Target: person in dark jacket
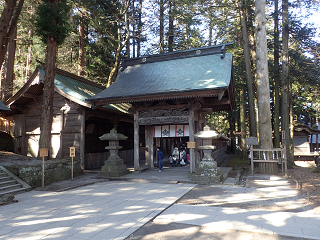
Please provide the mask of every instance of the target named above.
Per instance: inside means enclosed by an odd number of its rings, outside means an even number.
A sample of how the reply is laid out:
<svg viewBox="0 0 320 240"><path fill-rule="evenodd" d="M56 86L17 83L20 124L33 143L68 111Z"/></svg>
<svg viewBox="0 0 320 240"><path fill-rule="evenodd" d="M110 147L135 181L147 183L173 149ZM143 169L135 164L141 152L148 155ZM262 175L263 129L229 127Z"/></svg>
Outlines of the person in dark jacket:
<svg viewBox="0 0 320 240"><path fill-rule="evenodd" d="M159 172L163 171L162 170L162 166L163 154L161 150L160 151L160 147L157 147L157 158L158 160Z"/></svg>

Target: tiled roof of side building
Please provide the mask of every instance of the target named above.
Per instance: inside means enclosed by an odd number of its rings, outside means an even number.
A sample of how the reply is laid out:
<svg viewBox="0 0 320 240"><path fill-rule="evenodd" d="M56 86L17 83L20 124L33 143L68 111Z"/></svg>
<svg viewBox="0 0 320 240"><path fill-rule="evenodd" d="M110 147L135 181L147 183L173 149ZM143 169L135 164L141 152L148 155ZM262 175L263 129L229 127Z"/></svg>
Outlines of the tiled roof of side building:
<svg viewBox="0 0 320 240"><path fill-rule="evenodd" d="M85 100L106 89L101 86L102 87L98 87L98 85L90 82L88 80L84 81L81 81L70 75L72 74L65 74L61 71L57 70L55 74L55 86L67 94L73 97L82 101L87 101ZM119 111L124 113L128 113L128 109L132 106L129 104L123 104L119 103L121 104L108 104L103 106L108 109L113 110ZM40 70L44 75L44 70L40 68Z"/></svg>

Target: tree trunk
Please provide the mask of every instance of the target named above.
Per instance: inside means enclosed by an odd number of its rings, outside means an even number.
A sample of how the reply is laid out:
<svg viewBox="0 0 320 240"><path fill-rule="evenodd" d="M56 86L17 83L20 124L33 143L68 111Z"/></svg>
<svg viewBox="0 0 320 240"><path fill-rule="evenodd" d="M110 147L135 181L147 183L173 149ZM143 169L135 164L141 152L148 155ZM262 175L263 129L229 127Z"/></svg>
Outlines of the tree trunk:
<svg viewBox="0 0 320 240"><path fill-rule="evenodd" d="M108 87L112 84L116 77L120 66L121 51L125 47L130 38L128 21L126 20L127 14L125 14L125 21L123 21L127 24L125 25L126 31L126 35L125 39L123 43L121 43L121 37L120 28L118 31L118 48L116 49L115 56L115 63L112 70L110 72L107 82L106 87ZM129 4L129 1L126 3ZM127 7L126 9L128 9L128 4Z"/></svg>
<svg viewBox="0 0 320 240"><path fill-rule="evenodd" d="M4 66L4 78L2 78L1 87L2 85L2 101L4 102L10 98L13 94L13 81L15 77L14 76L14 65L15 59L16 45L17 29L15 29L7 48L7 53Z"/></svg>
<svg viewBox="0 0 320 240"><path fill-rule="evenodd" d="M4 2L3 11L1 15L0 22L0 66L2 66L5 56L7 48L8 43L11 37L9 34L11 26L10 24L11 20L14 15L14 8L15 10L17 0L10 0Z"/></svg>
<svg viewBox="0 0 320 240"><path fill-rule="evenodd" d="M141 53L141 42L142 26L142 8L143 0L140 0L139 2L138 19L138 36L136 40L137 40L137 57L140 57Z"/></svg>
<svg viewBox="0 0 320 240"><path fill-rule="evenodd" d="M275 0L275 4L274 23L274 128L273 126L274 134L274 144L276 148L280 148L280 139L279 128L280 130L279 121L279 104L280 106L279 99L279 83L280 79L279 68L279 40L278 19L278 0Z"/></svg>
<svg viewBox="0 0 320 240"><path fill-rule="evenodd" d="M168 41L168 51L171 52L173 51L174 33L174 18L172 10L173 12L173 1L175 0L169 0L169 24Z"/></svg>
<svg viewBox="0 0 320 240"><path fill-rule="evenodd" d="M282 16L283 20L282 49L282 90L282 128L285 132L285 145L287 154L288 166L290 168L293 164L293 159L290 158L290 130L289 126L290 122L289 115L290 111L289 102L289 84L288 73L289 69L288 64L289 57L288 46L289 33L288 24L288 0L283 0L282 2L283 6L282 7L283 11Z"/></svg>
<svg viewBox="0 0 320 240"><path fill-rule="evenodd" d="M45 75L44 79L43 98L40 121L40 130L39 149L44 148L49 148L49 159L51 155L51 134L53 115L53 106L54 88L55 68L57 48L57 41L51 37L49 37L47 43L45 62Z"/></svg>
<svg viewBox="0 0 320 240"><path fill-rule="evenodd" d="M135 58L136 54L136 27L137 21L135 20L137 20L135 16L136 15L135 4L134 6L135 1L132 1L132 16L131 14L132 20L131 24L132 28L132 45L131 43L132 47L132 58ZM130 45L130 40L129 42L129 47Z"/></svg>
<svg viewBox="0 0 320 240"><path fill-rule="evenodd" d="M209 22L209 37L208 42L209 40L208 45L209 46L213 45L212 44L212 37L213 39L212 32L213 32L212 19L210 19Z"/></svg>
<svg viewBox="0 0 320 240"><path fill-rule="evenodd" d="M233 113L229 112L228 115L230 127L230 136L231 140L230 147L230 151L234 154L236 153L236 149L235 138L236 138L235 134L236 130L235 128L235 124L234 111Z"/></svg>
<svg viewBox="0 0 320 240"><path fill-rule="evenodd" d="M246 144L245 140L246 136L246 126L245 122L246 114L245 115L246 111L245 92L245 87L242 85L241 84L239 93L240 97L240 120L241 138L241 147L242 155L243 159L246 159Z"/></svg>
<svg viewBox="0 0 320 240"><path fill-rule="evenodd" d="M242 31L243 43L244 53L246 72L246 78L248 93L249 118L250 120L250 136L258 137L257 136L257 132L256 117L254 99L254 93L252 80L251 63L250 50L249 43L247 26L246 13L244 5L244 0L240 0L240 16Z"/></svg>
<svg viewBox="0 0 320 240"><path fill-rule="evenodd" d="M83 23L84 25L82 13L80 17L79 30L79 60L78 71L78 75L83 77L85 74L84 68L85 64L84 46L84 28Z"/></svg>
<svg viewBox="0 0 320 240"><path fill-rule="evenodd" d="M31 75L31 71L30 67L32 60L32 50L33 40L32 42L33 34L33 29L29 29L28 36L28 46L27 48L28 50L26 62L26 68L25 73L27 80Z"/></svg>
<svg viewBox="0 0 320 240"><path fill-rule="evenodd" d="M159 34L160 40L160 53L164 53L164 0L160 0L160 30Z"/></svg>
<svg viewBox="0 0 320 240"><path fill-rule="evenodd" d="M273 145L272 142L272 130L271 126L270 103L270 92L268 70L267 40L266 35L266 19L265 10L266 4L265 0L256 0L255 4L256 18L255 23L256 45L256 54L257 76L257 88L258 106L259 128L259 136L260 144L261 148L266 149L271 149Z"/></svg>
<svg viewBox="0 0 320 240"><path fill-rule="evenodd" d="M24 2L24 0L19 0L18 4L16 0L11 0L9 1L5 1L4 8L3 12L0 19L0 66L2 66L6 52L7 46L16 28L18 19Z"/></svg>
<svg viewBox="0 0 320 240"><path fill-rule="evenodd" d="M126 32L126 36L130 36L130 32L129 27L130 23L129 18L129 7L125 14L125 25L128 26L125 30ZM126 57L129 58L130 58L131 54L130 44L130 40L127 40L125 46L126 44Z"/></svg>

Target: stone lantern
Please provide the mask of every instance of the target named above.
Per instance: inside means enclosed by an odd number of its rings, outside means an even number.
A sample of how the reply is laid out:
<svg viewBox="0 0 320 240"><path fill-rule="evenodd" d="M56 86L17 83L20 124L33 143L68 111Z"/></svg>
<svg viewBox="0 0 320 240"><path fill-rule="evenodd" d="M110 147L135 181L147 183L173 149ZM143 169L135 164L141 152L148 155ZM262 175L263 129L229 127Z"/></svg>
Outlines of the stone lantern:
<svg viewBox="0 0 320 240"><path fill-rule="evenodd" d="M113 129L108 133L107 133L100 137L99 136L100 140L108 140L110 145L104 148L110 150L110 155L108 159L105 162L104 166L102 166L101 172L100 174L104 177L117 177L125 175L128 173L126 166L123 161L118 155L118 151L123 148L121 147L123 146L119 146L119 141L122 140L127 140L128 137L124 135L119 133L114 129Z"/></svg>
<svg viewBox="0 0 320 240"><path fill-rule="evenodd" d="M198 148L203 151L203 157L199 163L195 173L192 177L193 180L200 183L207 183L205 184L214 183L219 183L220 181L220 168L217 167L217 163L212 157L212 152L216 147L212 145L213 138L214 139L216 139L220 137L220 136L216 131L212 130L211 131L209 126L205 126L203 131L200 131L194 135L195 139L202 139L203 145Z"/></svg>

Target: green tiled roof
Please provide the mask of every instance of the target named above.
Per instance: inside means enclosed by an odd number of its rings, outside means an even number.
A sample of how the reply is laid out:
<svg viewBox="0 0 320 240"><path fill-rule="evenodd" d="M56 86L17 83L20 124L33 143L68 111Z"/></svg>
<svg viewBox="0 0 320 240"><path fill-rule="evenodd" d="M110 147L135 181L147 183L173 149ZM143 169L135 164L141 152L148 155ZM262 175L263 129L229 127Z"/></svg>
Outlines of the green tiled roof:
<svg viewBox="0 0 320 240"><path fill-rule="evenodd" d="M232 54L228 53L224 53L224 57L220 54L199 54L196 50L186 52L190 55L187 57L178 57L174 58L174 55L168 55L168 59L157 61L142 58L140 62L127 66L119 72L116 81L110 87L88 99L91 102L108 101L109 98L112 101L119 100L121 103L123 98L128 102L135 98L140 96L143 98L147 97L149 98L162 96L166 96L184 93L186 97L191 93L207 93L213 90L222 90L229 87L232 76Z"/></svg>
<svg viewBox="0 0 320 240"><path fill-rule="evenodd" d="M85 102L87 99L95 95L104 90L104 88L99 88L93 85L79 80L70 76L65 75L62 73L56 72L55 75L55 81L54 79L55 86L67 94L75 98ZM109 104L104 106L105 108L118 111L125 113L128 113L128 109L129 109L131 105L127 104ZM44 69L40 68L39 69L43 75L45 74Z"/></svg>

